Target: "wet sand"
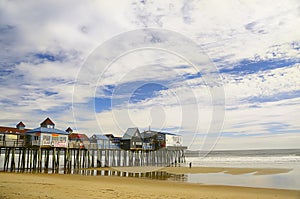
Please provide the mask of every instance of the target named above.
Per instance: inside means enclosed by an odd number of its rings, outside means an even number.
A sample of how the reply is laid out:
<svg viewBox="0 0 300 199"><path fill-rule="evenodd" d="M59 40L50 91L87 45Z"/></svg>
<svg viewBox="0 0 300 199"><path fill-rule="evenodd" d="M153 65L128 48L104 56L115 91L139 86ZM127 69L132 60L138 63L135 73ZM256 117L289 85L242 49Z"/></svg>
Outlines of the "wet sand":
<svg viewBox="0 0 300 199"><path fill-rule="evenodd" d="M188 174L209 173L217 173L222 172L227 174L238 175L244 174L253 173L253 175L267 175L285 173L292 171L292 169L280 168L238 168L216 167L191 167L193 168L185 167L148 167L144 166L146 167L112 167L104 168L82 169L85 170L101 170L118 171L136 173L140 173L155 171L162 171L173 174Z"/></svg>
<svg viewBox="0 0 300 199"><path fill-rule="evenodd" d="M275 168L231 168L211 167L194 167L190 168L186 167L166 167L159 170L161 171L165 171L169 173L178 174L185 174L192 173L190 174L203 173L216 173L221 172L229 174L236 175L252 173L255 175L264 175L286 173L292 170L293 169Z"/></svg>
<svg viewBox="0 0 300 199"><path fill-rule="evenodd" d="M190 198L218 198L241 198L245 199L260 198L268 199L275 198L300 198L300 191L290 190L270 189L224 186L220 186L193 184L178 182L163 181L137 178L130 178L111 176L93 176L71 175L47 174L32 174L10 173L0 173L0 199L11 199L60 198L85 198L89 199L96 198L172 198L177 199ZM196 172L196 168L192 168L190 171ZM190 168L180 168L183 169L190 169Z"/></svg>

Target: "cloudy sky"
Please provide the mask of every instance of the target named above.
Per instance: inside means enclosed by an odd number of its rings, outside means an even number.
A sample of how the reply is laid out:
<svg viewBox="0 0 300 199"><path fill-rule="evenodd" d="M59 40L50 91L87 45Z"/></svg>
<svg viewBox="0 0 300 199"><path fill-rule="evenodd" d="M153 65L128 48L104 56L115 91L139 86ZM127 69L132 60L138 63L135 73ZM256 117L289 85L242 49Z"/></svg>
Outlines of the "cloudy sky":
<svg viewBox="0 0 300 199"><path fill-rule="evenodd" d="M56 128L65 129L69 126L78 132L90 135L97 133L112 133L121 136L128 127L138 126L141 131L148 129L177 133L183 135L184 143L192 149L201 149L205 144L216 149L291 148L299 148L300 138L300 2L296 0L284 1L185 1L81 1L18 1L9 1L1 0L0 5L0 104L1 108L0 126L13 126L20 121L24 122L28 128L35 128L48 116L56 123Z"/></svg>

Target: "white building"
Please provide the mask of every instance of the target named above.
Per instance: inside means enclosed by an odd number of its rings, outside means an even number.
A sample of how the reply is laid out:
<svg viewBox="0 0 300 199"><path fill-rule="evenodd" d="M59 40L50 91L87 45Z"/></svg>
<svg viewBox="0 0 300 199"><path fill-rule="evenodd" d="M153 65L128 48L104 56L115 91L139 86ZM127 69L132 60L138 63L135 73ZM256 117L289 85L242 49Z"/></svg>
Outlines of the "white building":
<svg viewBox="0 0 300 199"><path fill-rule="evenodd" d="M178 135L170 133L164 133L165 135L165 139L166 147L180 147L182 146L182 142L183 140L181 135Z"/></svg>

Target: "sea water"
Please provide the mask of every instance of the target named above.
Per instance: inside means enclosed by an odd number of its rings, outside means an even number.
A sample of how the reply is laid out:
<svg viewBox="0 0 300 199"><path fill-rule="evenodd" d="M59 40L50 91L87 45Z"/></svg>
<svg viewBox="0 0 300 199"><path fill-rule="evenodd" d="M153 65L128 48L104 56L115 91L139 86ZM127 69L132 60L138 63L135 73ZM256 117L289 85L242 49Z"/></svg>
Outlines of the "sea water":
<svg viewBox="0 0 300 199"><path fill-rule="evenodd" d="M255 172L251 173L235 175L222 172L216 173L187 174L187 181L193 183L198 183L220 185L246 186L251 187L271 188L292 189L300 190L300 149L274 149L272 150L241 150L219 151L213 151L206 153L199 151L188 151L186 154L186 159L187 163L191 162L194 167L213 167L246 168L276 168L289 169L289 171L284 173L257 175Z"/></svg>
<svg viewBox="0 0 300 199"><path fill-rule="evenodd" d="M212 151L208 153L203 152L199 151L186 151L186 161L191 162L195 166L215 167L252 168L292 168L300 166L300 149L269 149L267 150L240 150L218 151Z"/></svg>

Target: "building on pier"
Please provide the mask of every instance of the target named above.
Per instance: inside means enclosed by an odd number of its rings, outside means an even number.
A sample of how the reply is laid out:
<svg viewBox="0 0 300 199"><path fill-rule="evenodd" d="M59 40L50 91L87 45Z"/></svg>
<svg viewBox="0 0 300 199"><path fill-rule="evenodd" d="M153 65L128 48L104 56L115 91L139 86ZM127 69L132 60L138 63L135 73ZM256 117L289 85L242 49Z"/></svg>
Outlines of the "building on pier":
<svg viewBox="0 0 300 199"><path fill-rule="evenodd" d="M103 149L120 149L120 142L118 142L118 137L116 137L112 134L102 135L104 134L94 134L94 135L90 137L91 146L92 148ZM110 136L107 136L108 135Z"/></svg>
<svg viewBox="0 0 300 199"><path fill-rule="evenodd" d="M109 138L104 135L100 134L95 134L90 137L91 147L97 149L105 149L110 148L110 142Z"/></svg>
<svg viewBox="0 0 300 199"><path fill-rule="evenodd" d="M142 149L143 143L143 141L140 132L138 128L128 128L124 135L123 136L121 140L121 149L128 150L138 150Z"/></svg>
<svg viewBox="0 0 300 199"><path fill-rule="evenodd" d="M27 136L28 134L29 143L27 143L31 146L48 147L56 147L67 148L68 146L68 137L69 133L65 131L61 130L55 128L55 125L50 118L46 118L40 125L40 127L30 130L26 131Z"/></svg>
<svg viewBox="0 0 300 199"><path fill-rule="evenodd" d="M20 147L25 146L26 140L26 134L25 134L27 130L31 130L29 129L25 129L25 124L21 121L15 126L17 127L10 127L0 126L0 146L15 147Z"/></svg>
<svg viewBox="0 0 300 199"><path fill-rule="evenodd" d="M162 148L182 148L182 136L171 133L148 130L141 133L138 128L128 128L122 137L118 137L111 134L95 134L89 138L86 134L73 133L73 131L70 127L64 131L55 128L55 125L51 119L47 117L40 125L40 127L33 129L26 129L23 122L18 123L15 128L11 127L0 126L0 146L9 147L21 147L25 146L50 147L71 148L78 149L110 149L137 150L144 150L149 151L158 150Z"/></svg>
<svg viewBox="0 0 300 199"><path fill-rule="evenodd" d="M90 148L90 141L87 135L86 134L72 133L70 134L69 135L69 148L73 148L88 149Z"/></svg>
<svg viewBox="0 0 300 199"><path fill-rule="evenodd" d="M141 135L143 142L143 149L148 150L157 150L161 148L165 147L165 134L163 134L160 132L149 130L141 133Z"/></svg>
<svg viewBox="0 0 300 199"><path fill-rule="evenodd" d="M175 147L181 147L183 146L183 142L182 142L183 140L181 135L174 134L172 133L163 132L161 133L165 135L165 146L166 148Z"/></svg>
<svg viewBox="0 0 300 199"><path fill-rule="evenodd" d="M110 148L115 149L120 149L120 146L122 137L116 136L112 134L104 134L105 136L109 138L110 142Z"/></svg>
<svg viewBox="0 0 300 199"><path fill-rule="evenodd" d="M182 145L182 136L180 135L175 134L171 133L155 131L149 129L149 130L142 132L141 135L143 142L143 149L150 150L157 150L166 147L181 147Z"/></svg>

